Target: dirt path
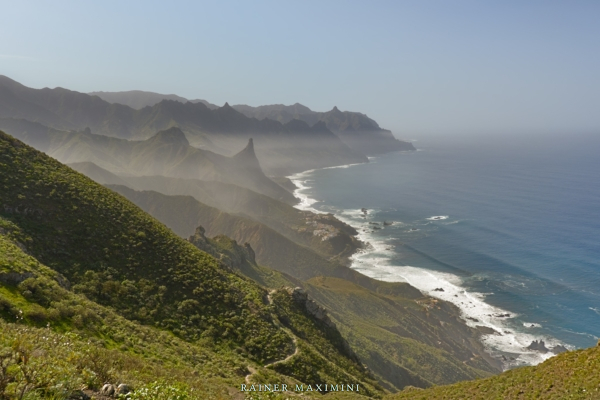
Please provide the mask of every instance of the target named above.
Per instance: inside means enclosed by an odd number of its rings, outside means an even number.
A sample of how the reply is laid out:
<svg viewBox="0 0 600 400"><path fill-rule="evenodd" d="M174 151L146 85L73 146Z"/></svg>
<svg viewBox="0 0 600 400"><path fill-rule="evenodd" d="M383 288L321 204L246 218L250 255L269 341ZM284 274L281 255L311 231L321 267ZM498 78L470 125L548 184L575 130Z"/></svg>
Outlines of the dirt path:
<svg viewBox="0 0 600 400"><path fill-rule="evenodd" d="M298 345L297 338L290 330L281 324L276 316L272 314L273 321L275 325L284 331L288 334L292 340L294 345L294 352L283 359L279 360L275 360L264 364L264 367L275 365L286 362L299 353L299 349ZM248 384L252 383L250 381L251 376L257 372L255 368L248 366L249 374L245 376L245 382ZM275 289L268 292L267 298L269 305L272 305L273 303L271 296L271 294L275 292Z"/></svg>

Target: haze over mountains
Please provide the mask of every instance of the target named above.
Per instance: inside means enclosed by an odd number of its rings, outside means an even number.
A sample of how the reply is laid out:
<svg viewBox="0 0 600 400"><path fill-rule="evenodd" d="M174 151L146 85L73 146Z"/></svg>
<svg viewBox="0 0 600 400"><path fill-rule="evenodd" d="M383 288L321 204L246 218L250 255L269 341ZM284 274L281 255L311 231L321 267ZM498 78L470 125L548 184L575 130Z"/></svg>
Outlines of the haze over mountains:
<svg viewBox="0 0 600 400"><path fill-rule="evenodd" d="M125 105L135 109L141 109L148 106L152 106L164 100L169 100L178 101L182 103L190 102L193 103L202 103L211 109L215 109L219 107L204 100L198 99L190 100L174 94L170 94L166 95L152 92L136 90L131 91L115 92L105 92L101 91L87 93L93 96L97 96L110 103L117 103Z"/></svg>
<svg viewBox="0 0 600 400"><path fill-rule="evenodd" d="M355 113L342 113L335 109L328 113L302 113L292 115L298 119L288 119L285 108L280 114L282 122L267 118L258 119L238 111L226 103L223 107L212 109L200 102L196 103L164 99L157 103L138 110L122 104L106 102L99 97L60 88L30 89L6 77L0 76L0 118L19 119L35 122L52 129L65 131L90 129L91 133L131 140L147 139L160 131L175 127L183 131L191 145L225 155L235 155L234 149L244 148L250 138L254 138L256 153L266 174L272 176L282 176L308 169L362 162L368 162L366 156L377 152L414 149L410 143L398 141L387 131L383 130L365 116ZM8 122L3 125L8 132L13 133ZM335 129L338 135L334 134L331 129Z"/></svg>
<svg viewBox="0 0 600 400"><path fill-rule="evenodd" d="M301 104L297 103L289 106L278 104L254 107L246 105L233 105L232 108L248 117L260 120L269 119L285 124L295 119L303 121L312 126L322 120L328 129L336 134L348 145L355 150L370 155L379 154L397 150L415 150L411 143L396 141L390 131L380 128L376 122L365 115L357 112L342 112L336 107L327 112L316 112ZM152 106L163 100L174 100L184 103L188 101L192 103L202 103L212 110L220 107L203 100L190 100L174 95L164 95L152 92L132 91L126 92L93 92L89 94L100 96L99 97L111 103L125 104L138 109L148 106ZM373 136L377 140L372 140Z"/></svg>

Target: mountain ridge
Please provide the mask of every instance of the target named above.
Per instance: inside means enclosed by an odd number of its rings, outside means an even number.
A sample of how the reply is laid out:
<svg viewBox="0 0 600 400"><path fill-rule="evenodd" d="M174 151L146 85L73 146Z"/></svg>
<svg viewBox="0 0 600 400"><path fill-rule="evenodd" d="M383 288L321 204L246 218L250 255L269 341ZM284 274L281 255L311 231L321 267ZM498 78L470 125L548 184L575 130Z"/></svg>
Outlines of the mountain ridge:
<svg viewBox="0 0 600 400"><path fill-rule="evenodd" d="M382 129L377 122L360 112L340 111L335 105L330 111L322 112L317 112L299 103L291 105L276 104L259 106L255 107L243 104L230 106L248 117L260 120L267 119L277 121L285 125L294 119L301 120L312 126L319 121L325 122L328 129L332 131L354 150L361 151L369 156L385 153L391 151L405 151L416 150L411 143L396 139L389 130ZM131 93L136 91L129 92L110 92L104 93L104 99L110 99L110 103L130 104L125 96L119 93ZM146 102L145 104L152 106L164 99L175 100L182 102L188 101L182 97L171 95L162 95L152 92L155 102ZM203 101L211 110L219 107ZM140 95L151 92L140 92ZM373 141L381 142L375 145Z"/></svg>
<svg viewBox="0 0 600 400"><path fill-rule="evenodd" d="M321 129L312 130L308 126L302 131L291 131L279 122L267 119L259 120L245 116L227 104L212 110L203 103L185 103L166 99L156 104L137 110L122 104L106 102L99 97L60 88L31 89L4 76L0 76L0 118L19 118L39 123L53 129L67 131L89 129L96 134L127 139L145 139L160 131L175 127L181 128L193 146L229 155L227 152L244 145L250 137L255 139L257 155L261 159L263 168L269 175L280 176L312 168L368 161L365 155L353 150L330 131ZM311 141L305 140L305 134L310 134Z"/></svg>

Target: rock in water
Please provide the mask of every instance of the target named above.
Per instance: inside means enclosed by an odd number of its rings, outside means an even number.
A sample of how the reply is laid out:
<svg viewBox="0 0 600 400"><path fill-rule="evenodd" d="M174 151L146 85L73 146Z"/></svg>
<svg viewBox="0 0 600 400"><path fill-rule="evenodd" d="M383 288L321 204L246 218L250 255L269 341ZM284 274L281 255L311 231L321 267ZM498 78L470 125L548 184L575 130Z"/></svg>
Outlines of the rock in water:
<svg viewBox="0 0 600 400"><path fill-rule="evenodd" d="M538 351L542 353L546 353L550 351L548 348L547 349L543 340L540 340L539 342L536 340L534 340L527 348L531 350Z"/></svg>
<svg viewBox="0 0 600 400"><path fill-rule="evenodd" d="M557 354L559 354L567 351L569 350L565 347L561 345L557 345L551 349L552 353Z"/></svg>

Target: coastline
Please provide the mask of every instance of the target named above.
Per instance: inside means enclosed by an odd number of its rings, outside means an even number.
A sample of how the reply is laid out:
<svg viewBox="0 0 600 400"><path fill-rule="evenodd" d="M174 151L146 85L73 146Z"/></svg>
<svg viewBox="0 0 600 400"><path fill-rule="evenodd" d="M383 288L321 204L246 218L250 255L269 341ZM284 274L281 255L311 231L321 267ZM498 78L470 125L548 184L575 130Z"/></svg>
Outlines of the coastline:
<svg viewBox="0 0 600 400"><path fill-rule="evenodd" d="M522 322L522 326L516 325L515 319L519 314L494 306L485 302L486 293L470 292L461 286L464 280L457 275L406 265L399 266L389 263L395 255L394 246L387 243L390 237L384 239L374 236L369 222L380 221L376 218L378 210L344 209L332 213L341 221L351 226L357 230L356 238L366 246L354 252L348 259L349 267L373 279L391 282L406 282L426 295L454 304L460 309L461 317L466 325L476 329L481 333L480 340L490 355L501 362L504 370L522 366L539 364L555 355L552 351L545 352L526 348L536 341L543 340L549 350L572 349L575 348L547 335L535 332L541 325L530 322ZM295 207L299 209L322 214L332 211L322 211L313 206L320 202L305 193L312 188L313 176L318 169L313 169L287 176L297 187L293 195L301 200ZM448 220L451 216L439 215L426 218L427 223L435 223ZM328 167L322 169L332 169L349 168L363 163ZM396 227L402 226L402 221L392 221ZM372 160L378 157L368 157ZM459 221L449 221L454 224Z"/></svg>

